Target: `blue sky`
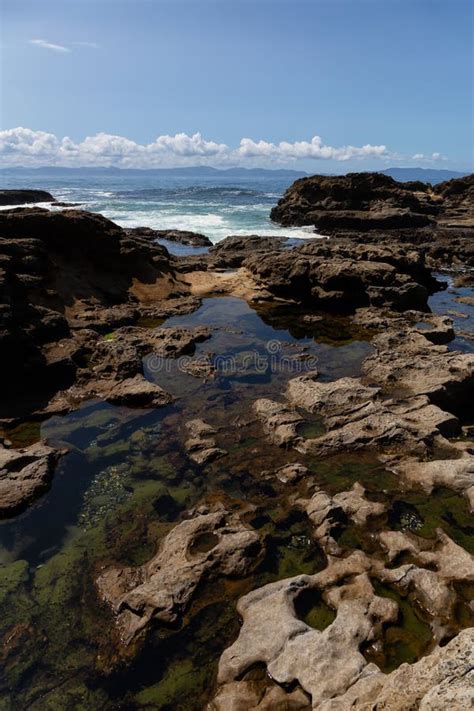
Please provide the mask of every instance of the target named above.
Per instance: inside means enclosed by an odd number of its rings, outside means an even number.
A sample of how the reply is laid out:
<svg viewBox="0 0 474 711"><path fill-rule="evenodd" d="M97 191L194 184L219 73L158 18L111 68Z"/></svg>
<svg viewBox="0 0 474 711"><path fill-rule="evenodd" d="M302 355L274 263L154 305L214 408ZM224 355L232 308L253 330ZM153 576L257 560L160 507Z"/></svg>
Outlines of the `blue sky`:
<svg viewBox="0 0 474 711"><path fill-rule="evenodd" d="M216 165L274 165L325 171L380 168L393 164L468 169L473 165L473 3L469 0L122 0L2 0L1 149L5 164L178 165L201 163Z"/></svg>

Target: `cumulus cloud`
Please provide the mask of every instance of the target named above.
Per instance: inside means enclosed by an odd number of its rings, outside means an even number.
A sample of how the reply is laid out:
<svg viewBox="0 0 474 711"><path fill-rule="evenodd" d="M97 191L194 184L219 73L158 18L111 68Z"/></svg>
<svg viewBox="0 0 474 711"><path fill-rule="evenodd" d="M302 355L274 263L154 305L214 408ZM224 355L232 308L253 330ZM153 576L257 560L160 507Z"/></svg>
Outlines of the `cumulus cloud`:
<svg viewBox="0 0 474 711"><path fill-rule="evenodd" d="M435 162L444 161L448 159L438 152L434 152L428 156L422 153L417 153L412 156L413 161L426 162Z"/></svg>
<svg viewBox="0 0 474 711"><path fill-rule="evenodd" d="M61 45L52 43L47 41L43 39L31 39L29 42L30 44L35 45L41 48L53 51L59 53L68 53L72 51L68 47Z"/></svg>
<svg viewBox="0 0 474 711"><path fill-rule="evenodd" d="M283 141L277 144L271 143L261 140L256 142L248 138L242 138L238 152L244 157L253 157L260 156L285 161L311 158L324 160L331 159L343 161L355 158L378 157L384 157L388 155L386 145L374 145L368 144L361 147L348 146L336 148L324 144L320 136L314 136L310 142L306 141L290 142Z"/></svg>
<svg viewBox="0 0 474 711"><path fill-rule="evenodd" d="M325 144L318 135L308 141L274 143L263 140L256 141L250 138L242 138L239 145L233 148L226 144L206 139L198 132L191 135L180 133L173 135L160 135L151 143L141 144L125 137L102 132L78 142L68 137L59 138L51 133L20 127L0 131L0 157L5 166L87 166L139 168L167 167L189 165L214 165L219 166L242 165L290 165L296 161L312 159L316 161L333 160L340 161L368 159L386 161L397 155L390 152L385 145L374 145L333 147ZM418 153L412 160L422 160Z"/></svg>

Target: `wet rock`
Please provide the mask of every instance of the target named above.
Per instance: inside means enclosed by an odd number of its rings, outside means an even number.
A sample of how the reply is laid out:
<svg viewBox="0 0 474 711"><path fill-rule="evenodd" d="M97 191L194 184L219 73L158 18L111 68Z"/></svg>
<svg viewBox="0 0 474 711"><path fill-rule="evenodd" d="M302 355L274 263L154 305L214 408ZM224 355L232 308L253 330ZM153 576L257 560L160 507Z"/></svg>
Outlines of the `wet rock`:
<svg viewBox="0 0 474 711"><path fill-rule="evenodd" d="M357 378L341 378L331 382L319 382L313 374L305 374L289 381L287 391L287 397L294 405L302 407L310 412L328 416L336 415L357 410L373 401L380 389L373 386L369 387L362 384L361 380Z"/></svg>
<svg viewBox="0 0 474 711"><path fill-rule="evenodd" d="M402 553L409 553L412 562L393 569L386 569L379 572L379 579L392 584L414 596L418 604L431 616L433 633L436 640L441 641L451 634L457 600L457 595L453 586L454 582L474 582L474 557L451 540L441 529L437 529L435 544L427 549L426 541L411 534L389 531L379 533L379 540L388 553L389 560L394 560Z"/></svg>
<svg viewBox="0 0 474 711"><path fill-rule="evenodd" d="M161 407L170 404L173 400L172 396L157 385L148 381L141 375L135 375L134 377L126 379L114 385L109 389L99 391L103 398L114 404L135 407Z"/></svg>
<svg viewBox="0 0 474 711"><path fill-rule="evenodd" d="M399 475L406 486L424 490L429 496L435 487L447 487L466 495L470 501L472 510L474 510L474 456L465 451L462 457L454 459L446 459L426 461L416 461L410 460L402 462L393 467L394 472Z"/></svg>
<svg viewBox="0 0 474 711"><path fill-rule="evenodd" d="M201 356L197 358L181 361L180 366L181 370L194 377L203 379L205 381L215 376L216 370L209 356Z"/></svg>
<svg viewBox="0 0 474 711"><path fill-rule="evenodd" d="M17 450L0 447L0 517L10 516L18 513L38 498L49 488L58 460L63 452L42 444L34 444L29 447Z"/></svg>
<svg viewBox="0 0 474 711"><path fill-rule="evenodd" d="M168 241L196 247L202 247L211 246L212 244L211 240L206 236L202 234L190 231L182 230L157 230L147 227L138 227L126 230L128 234L158 239L163 239Z"/></svg>
<svg viewBox="0 0 474 711"><path fill-rule="evenodd" d="M189 606L200 583L219 576L236 577L247 575L260 561L261 544L257 533L243 525L238 517L222 509L198 515L177 525L162 542L156 555L146 564L137 568L115 568L104 571L98 578L97 584L100 595L111 607L121 634L122 641L127 645L131 643L152 623L171 624L177 622Z"/></svg>
<svg viewBox="0 0 474 711"><path fill-rule="evenodd" d="M165 357L175 358L179 356L194 353L196 344L203 342L211 337L212 333L211 329L204 327L198 327L193 329L178 327L167 327L169 328L156 329L153 334L153 350L155 354Z"/></svg>
<svg viewBox="0 0 474 711"><path fill-rule="evenodd" d="M186 423L186 428L190 436L185 442L185 448L189 457L199 465L204 465L226 454L226 451L216 446L215 436L217 432L214 428L201 419L195 419Z"/></svg>
<svg viewBox="0 0 474 711"><path fill-rule="evenodd" d="M263 682L245 681L232 682L222 687L215 698L207 707L207 711L308 711L311 707L310 699L301 688L287 691L275 684L269 685L270 680Z"/></svg>

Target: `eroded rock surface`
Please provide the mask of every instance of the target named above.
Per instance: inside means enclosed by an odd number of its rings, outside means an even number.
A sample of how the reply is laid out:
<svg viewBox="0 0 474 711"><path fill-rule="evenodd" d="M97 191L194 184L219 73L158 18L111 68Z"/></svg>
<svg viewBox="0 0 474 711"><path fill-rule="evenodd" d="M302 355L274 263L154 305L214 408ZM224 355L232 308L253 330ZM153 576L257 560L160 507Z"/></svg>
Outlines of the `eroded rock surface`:
<svg viewBox="0 0 474 711"><path fill-rule="evenodd" d="M194 419L185 424L189 436L184 445L189 457L198 464L202 465L222 456L226 453L223 449L217 447L215 437L217 431L210 425L201 419Z"/></svg>
<svg viewBox="0 0 474 711"><path fill-rule="evenodd" d="M0 448L0 517L6 517L20 512L49 488L56 465L61 455L61 451L50 447L44 444L35 444L23 449L8 449L2 446Z"/></svg>
<svg viewBox="0 0 474 711"><path fill-rule="evenodd" d="M238 516L221 508L216 511L200 510L193 518L180 522L165 538L160 545L157 554L146 564L137 568L116 568L104 571L98 578L97 585L101 597L111 606L124 643L129 644L152 622L170 624L176 622L189 605L199 584L217 576L242 576L249 573L260 561L261 546L258 534L242 524Z"/></svg>

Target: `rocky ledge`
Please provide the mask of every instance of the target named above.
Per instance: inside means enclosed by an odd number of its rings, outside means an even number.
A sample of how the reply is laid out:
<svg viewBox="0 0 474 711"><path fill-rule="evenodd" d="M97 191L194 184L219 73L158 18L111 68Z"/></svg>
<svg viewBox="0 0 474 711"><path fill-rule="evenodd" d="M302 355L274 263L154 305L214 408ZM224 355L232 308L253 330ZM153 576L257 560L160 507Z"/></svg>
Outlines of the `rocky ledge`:
<svg viewBox="0 0 474 711"><path fill-rule="evenodd" d="M311 225L324 234L336 231L366 231L370 230L389 231L404 229L415 230L428 227L434 228L438 224L474 227L473 215L474 209L474 176L468 176L433 186L419 182L400 183L382 173L352 173L342 176L313 176L297 180L288 190L271 213L271 219L285 226Z"/></svg>
<svg viewBox="0 0 474 711"><path fill-rule="evenodd" d="M172 229L166 230L157 230L145 227L132 228L127 230L127 234L134 236L144 237L164 240L170 242L174 242L188 246L195 247L207 247L212 245L211 240L206 236L200 233L184 230L176 230Z"/></svg>
<svg viewBox="0 0 474 711"><path fill-rule="evenodd" d="M0 190L0 206L13 205L21 205L35 203L56 203L55 199L49 192L41 190L27 190L5 189Z"/></svg>

